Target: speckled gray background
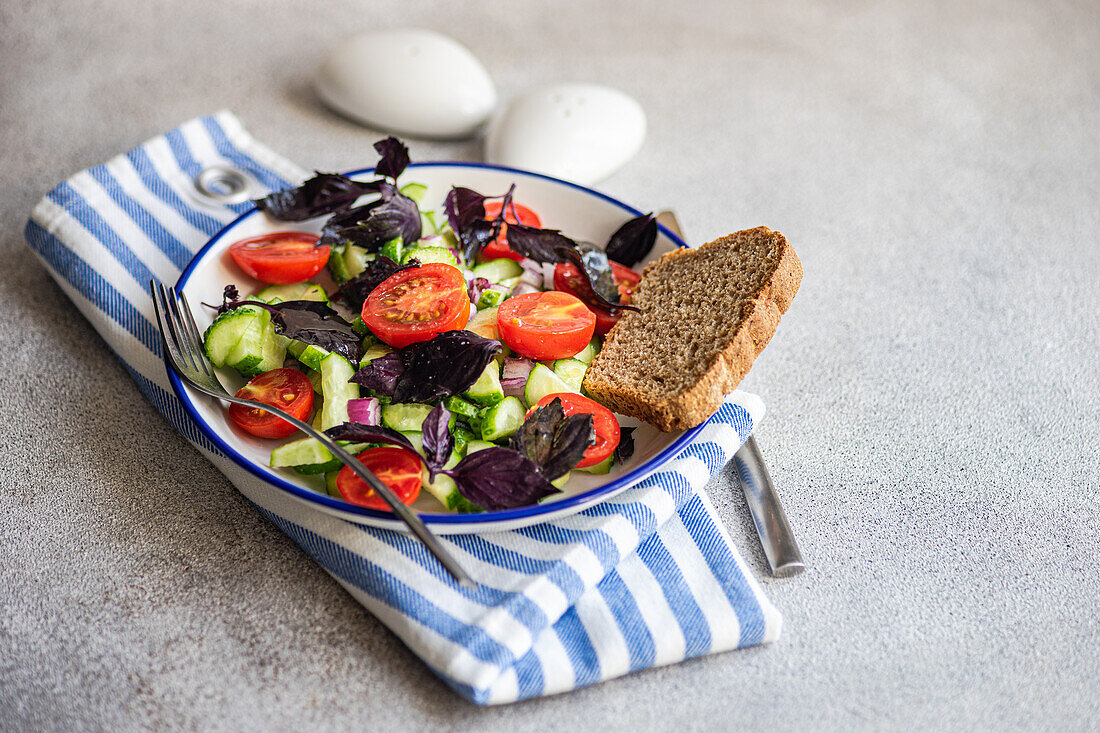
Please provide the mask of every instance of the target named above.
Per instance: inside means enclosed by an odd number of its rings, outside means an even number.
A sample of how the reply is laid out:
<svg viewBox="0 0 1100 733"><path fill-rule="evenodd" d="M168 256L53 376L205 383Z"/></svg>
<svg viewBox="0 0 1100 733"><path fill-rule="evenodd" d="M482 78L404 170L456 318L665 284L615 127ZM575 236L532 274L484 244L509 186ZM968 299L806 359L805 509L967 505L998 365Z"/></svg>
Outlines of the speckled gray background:
<svg viewBox="0 0 1100 733"><path fill-rule="evenodd" d="M970 2L697 3L482 2L68 2L0 4L0 175L3 266L0 270L0 403L7 460L0 497L0 729L490 729L600 728L727 729L1091 728L1100 713L1100 459L1100 6L1093 2ZM229 107L259 139L305 166L347 169L371 161L374 133L330 115L317 105L308 81L325 47L354 29L424 25L456 36L487 64L505 99L541 82L574 78L618 86L639 99L649 115L650 135L638 157L600 187L645 209L674 207L695 241L762 223L784 231L795 245L807 272L800 294L746 384L770 407L759 437L813 570L794 579L762 581L786 622L777 644L642 673L563 696L496 709L477 709L452 693L247 503L162 420L23 245L21 228L34 202L58 181L191 117ZM754 572L766 574L742 501L726 477L710 489ZM413 157L477 159L478 144L412 142Z"/></svg>

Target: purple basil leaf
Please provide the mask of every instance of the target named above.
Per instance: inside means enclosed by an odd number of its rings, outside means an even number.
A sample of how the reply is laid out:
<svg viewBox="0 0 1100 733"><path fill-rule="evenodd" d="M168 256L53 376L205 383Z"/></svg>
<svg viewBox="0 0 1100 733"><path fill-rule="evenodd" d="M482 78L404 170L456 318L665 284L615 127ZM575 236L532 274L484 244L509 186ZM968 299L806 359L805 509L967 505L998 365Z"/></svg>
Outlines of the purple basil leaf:
<svg viewBox="0 0 1100 733"><path fill-rule="evenodd" d="M540 263L556 263L566 261L561 249L576 248L576 243L556 230L544 229L517 224L508 224L506 235L509 247L515 252Z"/></svg>
<svg viewBox="0 0 1100 733"><path fill-rule="evenodd" d="M329 174L317 172L315 176L307 180L299 187L276 192L254 201L257 208L266 212L275 219L286 221L300 221L345 210L363 195L377 191L378 182L359 182L338 174Z"/></svg>
<svg viewBox="0 0 1100 733"><path fill-rule="evenodd" d="M593 417L588 414L579 414L566 417L560 399L554 399L549 404L537 409L530 415L510 441L510 447L524 455L539 467L545 477L551 481L569 472L581 461L586 450L594 442Z"/></svg>
<svg viewBox="0 0 1100 733"><path fill-rule="evenodd" d="M323 226L319 240L318 245L336 246L346 244L347 240L340 234L345 230L358 226L368 219L372 210L380 204L380 199L360 206L354 207L338 213L331 217Z"/></svg>
<svg viewBox="0 0 1100 733"><path fill-rule="evenodd" d="M444 465L449 459L454 447L454 440L449 428L451 413L441 402L426 416L421 429L422 441L425 457L425 463L432 479L442 470Z"/></svg>
<svg viewBox="0 0 1100 733"><path fill-rule="evenodd" d="M397 138L391 136L374 143L373 147L380 154L381 159L375 167L375 174L396 180L409 164L410 160L408 148Z"/></svg>
<svg viewBox="0 0 1100 733"><path fill-rule="evenodd" d="M484 220L475 221L457 234L462 245L464 260L468 263L473 263L487 245L498 237L501 227L500 219L495 219L490 221Z"/></svg>
<svg viewBox="0 0 1100 733"><path fill-rule="evenodd" d="M500 510L530 505L557 491L532 461L514 450L501 447L491 447L470 454L452 469L446 472L456 481L459 492L472 503L486 510Z"/></svg>
<svg viewBox="0 0 1100 733"><path fill-rule="evenodd" d="M658 230L657 223L652 213L633 218L621 226L611 237L604 250L609 258L626 266L631 267L638 263L648 255L654 246Z"/></svg>
<svg viewBox="0 0 1100 733"><path fill-rule="evenodd" d="M586 243L580 243L575 247L558 249L566 261L572 262L578 269L589 287L573 288L577 297L590 307L604 310L613 313L619 310L628 310L639 311L637 307L619 303L619 293L607 255L593 245Z"/></svg>
<svg viewBox="0 0 1100 733"><path fill-rule="evenodd" d="M479 193L470 189L462 187L453 187L445 199L444 206L445 212L452 229L457 233L463 230L475 221L484 220L485 216L484 202L486 197Z"/></svg>
<svg viewBox="0 0 1100 733"><path fill-rule="evenodd" d="M484 338L470 331L446 331L427 341L412 344L399 350L405 369L398 378L394 390L393 403L420 402L431 402L463 391L475 382L490 361L502 348L500 342Z"/></svg>
<svg viewBox="0 0 1100 733"><path fill-rule="evenodd" d="M552 447L550 453L541 465L542 473L551 481L571 471L580 462L589 446L593 444L595 439L593 415L582 413L566 417L555 431Z"/></svg>
<svg viewBox="0 0 1100 733"><path fill-rule="evenodd" d="M556 428L564 421L565 417L561 399L553 399L549 404L537 409L530 414L510 440L509 446L527 457L533 462L541 466L550 453Z"/></svg>
<svg viewBox="0 0 1100 733"><path fill-rule="evenodd" d="M358 275L341 285L333 297L341 301L356 312L359 312L371 292L392 275L403 270L419 266L419 262L414 259L400 265L388 257L380 256L367 263L365 269Z"/></svg>
<svg viewBox="0 0 1100 733"><path fill-rule="evenodd" d="M476 277L469 282L467 287L468 297L472 303L476 303L484 291L489 288L492 283L488 279L481 277Z"/></svg>
<svg viewBox="0 0 1100 733"><path fill-rule="evenodd" d="M411 442L399 432L387 427L378 425L367 425L360 423L346 422L324 431L328 436L336 440L348 441L358 443L383 443L407 449L419 456Z"/></svg>
<svg viewBox="0 0 1100 733"><path fill-rule="evenodd" d="M392 184L386 181L377 181L375 186L381 197L367 204L339 213L328 221L323 228L319 244L339 245L350 244L363 247L369 252L377 251L387 242L397 237L408 243L416 242L422 234L420 211L415 201L405 196Z"/></svg>
<svg viewBox="0 0 1100 733"><path fill-rule="evenodd" d="M636 429L635 427L623 427L620 433L620 440L614 452L614 463L622 463L632 457L635 447L633 433Z"/></svg>
<svg viewBox="0 0 1100 733"><path fill-rule="evenodd" d="M368 388L380 395L392 396L398 379L405 369L401 356L396 352L392 352L373 359L353 376L349 381Z"/></svg>
<svg viewBox="0 0 1100 733"><path fill-rule="evenodd" d="M272 322L277 334L342 355L354 365L358 362L362 337L347 320L325 303L319 301L287 301L272 305L260 302L248 301L239 304L264 308L272 313Z"/></svg>
<svg viewBox="0 0 1100 733"><path fill-rule="evenodd" d="M472 263L488 243L497 238L503 225L505 212L511 204L511 199L514 188L514 183L503 197L503 201L500 213L493 220L486 220L484 203L487 197L471 189L460 187L452 187L445 200L444 208L451 226L462 245L464 257L467 263Z"/></svg>

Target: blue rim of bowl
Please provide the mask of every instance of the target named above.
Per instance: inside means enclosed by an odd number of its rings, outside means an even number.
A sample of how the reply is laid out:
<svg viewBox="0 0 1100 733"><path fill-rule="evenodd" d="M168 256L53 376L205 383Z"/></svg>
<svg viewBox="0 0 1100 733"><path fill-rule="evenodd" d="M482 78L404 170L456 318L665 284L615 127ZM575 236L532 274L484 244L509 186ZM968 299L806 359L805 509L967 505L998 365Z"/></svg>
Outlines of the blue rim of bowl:
<svg viewBox="0 0 1100 733"><path fill-rule="evenodd" d="M638 467L586 492L555 501L515 509L465 514L420 513L422 520L428 525L484 525L487 530L495 524L554 514L578 506L582 509L643 479L684 449L706 423L685 432L655 456ZM279 474L252 461L240 453L204 420L198 412L178 375L170 368L166 370L174 391L201 432L223 453L246 471L304 501L337 511L382 521L397 522L393 513L359 507L291 482ZM408 168L441 167L484 169L541 179L583 192L614 205L636 217L643 213L612 197L581 185L546 175L515 168L471 162L428 161L410 164ZM259 209L253 208L239 216L220 230L198 251L181 274L175 286L177 293L184 289L195 267L223 237L245 219L260 213ZM682 239L659 223L659 230L679 247L687 247ZM375 168L364 168L345 173L349 177L372 173Z"/></svg>

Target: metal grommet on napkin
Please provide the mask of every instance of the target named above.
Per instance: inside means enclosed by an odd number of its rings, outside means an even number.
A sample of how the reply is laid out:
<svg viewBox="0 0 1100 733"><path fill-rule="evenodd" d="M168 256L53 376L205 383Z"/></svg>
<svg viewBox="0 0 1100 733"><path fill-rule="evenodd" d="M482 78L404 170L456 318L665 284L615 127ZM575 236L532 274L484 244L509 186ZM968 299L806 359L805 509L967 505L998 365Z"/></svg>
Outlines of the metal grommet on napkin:
<svg viewBox="0 0 1100 733"><path fill-rule="evenodd" d="M221 165L215 165L204 169L194 178L194 188L199 195L213 202L225 205L231 205L243 203L251 198L250 190L251 183L248 177L241 171L233 167Z"/></svg>

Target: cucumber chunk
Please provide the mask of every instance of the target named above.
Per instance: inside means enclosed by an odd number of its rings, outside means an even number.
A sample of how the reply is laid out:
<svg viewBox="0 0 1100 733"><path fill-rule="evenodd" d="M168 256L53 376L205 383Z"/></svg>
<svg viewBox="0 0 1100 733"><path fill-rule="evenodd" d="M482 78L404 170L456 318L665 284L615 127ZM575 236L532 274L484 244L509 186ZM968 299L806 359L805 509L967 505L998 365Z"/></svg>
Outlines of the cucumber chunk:
<svg viewBox="0 0 1100 733"><path fill-rule="evenodd" d="M483 414L481 422L481 438L486 441L500 441L514 434L524 422L525 410L523 403L517 398L509 396L504 398L501 402L490 408Z"/></svg>
<svg viewBox="0 0 1100 733"><path fill-rule="evenodd" d="M419 431L424 421L433 408L431 405L415 403L404 403L400 404L388 404L381 407L381 420L383 425L401 432Z"/></svg>
<svg viewBox="0 0 1100 733"><path fill-rule="evenodd" d="M467 449L470 442L476 439L475 433L457 424L453 431L454 443L454 450L464 457L467 453Z"/></svg>
<svg viewBox="0 0 1100 733"><path fill-rule="evenodd" d="M253 324L255 316L254 309L236 308L219 315L207 329L204 335L204 351L214 366L219 367L225 366L227 358L246 330Z"/></svg>
<svg viewBox="0 0 1100 733"><path fill-rule="evenodd" d="M500 337L497 324L498 312L498 307L492 307L481 310L478 310L470 319L466 325L464 330L471 331L485 338L500 341Z"/></svg>
<svg viewBox="0 0 1100 733"><path fill-rule="evenodd" d="M247 310L253 314L252 322L243 332L240 338L225 358L225 365L232 367L245 378L250 378L264 372L281 367L285 361L286 347L286 340L280 338L276 335L269 311L252 308L242 307L235 310Z"/></svg>
<svg viewBox="0 0 1100 733"><path fill-rule="evenodd" d="M611 455L603 461L597 464L591 466L580 468L575 468L574 470L586 473L601 475L609 473L612 465L614 456Z"/></svg>
<svg viewBox="0 0 1100 733"><path fill-rule="evenodd" d="M500 367L495 360L489 362L479 377L468 389L463 396L480 405L487 406L495 405L506 398L500 383Z"/></svg>
<svg viewBox="0 0 1100 733"><path fill-rule="evenodd" d="M586 364L590 364L594 357L600 350L603 345L599 336L594 336L588 345L580 352L571 358L582 362Z"/></svg>
<svg viewBox="0 0 1100 733"><path fill-rule="evenodd" d="M375 258L375 255L367 252L367 250L356 245L347 245L344 254L344 265L347 276L347 280L353 278L362 272L365 268L367 263Z"/></svg>
<svg viewBox="0 0 1100 733"><path fill-rule="evenodd" d="M340 244L331 246L328 262L328 267L333 279L337 284L351 279L351 275L348 273L345 258L346 250L348 245L344 244Z"/></svg>
<svg viewBox="0 0 1100 733"><path fill-rule="evenodd" d="M557 360L553 365L553 372L574 391L580 393L584 376L588 366L585 362L573 358Z"/></svg>
<svg viewBox="0 0 1100 733"><path fill-rule="evenodd" d="M407 263L414 258L422 265L430 263L444 263L458 267L458 262L453 252L445 247L427 246L408 248L402 255L401 264Z"/></svg>
<svg viewBox="0 0 1100 733"><path fill-rule="evenodd" d="M397 237L383 244L378 255L386 257L398 263L402 262L402 258L404 250L404 243L402 237Z"/></svg>
<svg viewBox="0 0 1100 733"><path fill-rule="evenodd" d="M422 201L427 191L427 186L423 184L414 182L410 182L401 187L399 190L401 194L411 199L419 205Z"/></svg>
<svg viewBox="0 0 1100 733"><path fill-rule="evenodd" d="M325 489L329 496L339 499L343 499L337 487L337 478L339 471L333 471L333 472L325 474Z"/></svg>
<svg viewBox="0 0 1100 733"><path fill-rule="evenodd" d="M321 429L326 430L348 421L347 406L348 401L359 397L359 385L347 381L354 375L355 370L347 359L337 353L330 353L320 364L324 402L321 415Z"/></svg>
<svg viewBox="0 0 1100 733"><path fill-rule="evenodd" d="M319 285L307 282L283 285L269 285L256 296L265 302L270 303L275 299L282 301L307 300L321 302L329 302L325 290Z"/></svg>
<svg viewBox="0 0 1100 733"><path fill-rule="evenodd" d="M378 343L380 344L373 344L365 349L359 363L360 368L364 367L372 360L390 353L393 349L389 345Z"/></svg>
<svg viewBox="0 0 1100 733"><path fill-rule="evenodd" d="M494 283L500 283L504 281L522 276L524 271L522 266L516 261L507 258L491 259L471 269L475 277L483 277Z"/></svg>
<svg viewBox="0 0 1100 733"><path fill-rule="evenodd" d="M486 289L481 294L475 306L480 310L487 308L494 308L500 305L506 299L507 295L503 292L499 290Z"/></svg>
<svg viewBox="0 0 1100 733"><path fill-rule="evenodd" d="M470 455L472 453L489 448L496 447L493 443L481 440L472 440L468 442L466 450L466 455Z"/></svg>
<svg viewBox="0 0 1100 733"><path fill-rule="evenodd" d="M467 420L473 419L478 417L480 410L477 406L457 396L450 396L444 402L445 407L457 416Z"/></svg>
<svg viewBox="0 0 1100 733"><path fill-rule="evenodd" d="M314 345L308 345L302 342L293 340L289 340L286 351L311 370L319 370L321 362L331 353Z"/></svg>
<svg viewBox="0 0 1100 733"><path fill-rule="evenodd" d="M558 393L573 393L578 391L571 387L549 368L540 363L534 366L530 373L526 384L524 397L528 407L533 407L546 395Z"/></svg>

